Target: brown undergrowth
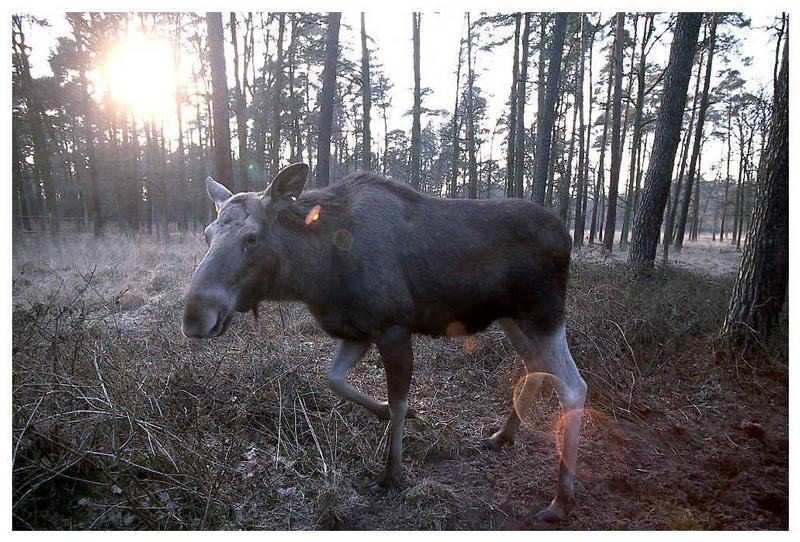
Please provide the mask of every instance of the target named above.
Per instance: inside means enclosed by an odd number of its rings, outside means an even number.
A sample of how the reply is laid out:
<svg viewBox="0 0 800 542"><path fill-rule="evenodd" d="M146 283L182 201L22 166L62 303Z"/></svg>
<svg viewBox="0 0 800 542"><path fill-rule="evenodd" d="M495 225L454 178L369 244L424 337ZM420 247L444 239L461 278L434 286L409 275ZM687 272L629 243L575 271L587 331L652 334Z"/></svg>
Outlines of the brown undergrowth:
<svg viewBox="0 0 800 542"><path fill-rule="evenodd" d="M263 305L259 320L240 314L224 338L204 342L185 339L179 332L183 292L204 248L201 241L173 239L166 249L146 238L107 237L99 240L85 236L56 243L14 238L12 359L13 367L13 524L16 529L506 529L552 528L534 521L532 513L551 499L558 459L552 436L559 414L552 392L545 386L514 446L497 453L481 450L477 440L498 426L511 403L511 389L523 371L501 331L494 326L472 339L415 339L416 367L410 403L424 415L406 425L404 486L375 497L366 488L381 469L386 425L329 393L323 377L335 344L298 304ZM568 304L568 336L571 350L590 389L582 449L584 476L577 484L575 512L559 527L571 529L788 528L788 317L784 315L778 338L759 352L716 354L715 346L733 279L674 266L638 276L617 262L577 254L574 260ZM384 398L383 370L374 348L353 372L351 382L364 391Z"/></svg>

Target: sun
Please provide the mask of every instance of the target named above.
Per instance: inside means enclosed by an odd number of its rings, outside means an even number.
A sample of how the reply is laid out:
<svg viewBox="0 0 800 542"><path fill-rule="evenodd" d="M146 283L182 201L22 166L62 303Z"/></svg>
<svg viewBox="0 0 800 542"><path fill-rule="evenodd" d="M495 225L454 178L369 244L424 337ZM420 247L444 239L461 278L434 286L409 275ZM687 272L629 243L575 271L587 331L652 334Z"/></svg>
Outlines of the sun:
<svg viewBox="0 0 800 542"><path fill-rule="evenodd" d="M171 46L163 41L147 39L139 35L131 35L128 39L110 52L107 58L108 81L111 98L124 103L140 114L150 116L161 116L175 109L176 77Z"/></svg>

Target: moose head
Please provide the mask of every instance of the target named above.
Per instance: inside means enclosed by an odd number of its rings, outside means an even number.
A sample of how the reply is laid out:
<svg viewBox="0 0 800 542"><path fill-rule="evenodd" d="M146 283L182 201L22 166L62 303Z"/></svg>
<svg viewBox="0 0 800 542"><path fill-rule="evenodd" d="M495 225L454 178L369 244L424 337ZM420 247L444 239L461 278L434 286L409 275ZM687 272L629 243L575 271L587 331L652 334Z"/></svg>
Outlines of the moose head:
<svg viewBox="0 0 800 542"><path fill-rule="evenodd" d="M268 296L281 265L281 229L277 219L280 213L295 203L308 178L309 166L303 163L295 163L281 170L264 192L249 192L234 194L209 176L206 181L207 192L217 209L217 218L204 229L204 237L209 249L193 276L185 301L182 329L183 335L196 338L207 338L219 336L227 330L235 312L256 311L259 302Z"/></svg>

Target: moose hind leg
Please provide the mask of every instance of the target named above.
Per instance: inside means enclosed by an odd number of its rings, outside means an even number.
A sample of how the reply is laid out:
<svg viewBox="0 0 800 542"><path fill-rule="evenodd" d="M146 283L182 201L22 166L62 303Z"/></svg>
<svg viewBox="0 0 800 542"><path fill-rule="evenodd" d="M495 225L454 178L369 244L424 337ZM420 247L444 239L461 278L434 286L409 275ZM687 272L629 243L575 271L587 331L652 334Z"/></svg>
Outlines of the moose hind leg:
<svg viewBox="0 0 800 542"><path fill-rule="evenodd" d="M516 351L523 360L527 374L540 371L538 354L534 349L534 345L521 330L513 319L505 318L498 321ZM520 425L520 419L517 413L516 406L512 401L511 409L502 427L492 435L481 440L481 444L485 447L492 450L499 450L505 445L513 444L515 435ZM517 404L526 405L530 402L541 384L541 379L526 377L516 399Z"/></svg>
<svg viewBox="0 0 800 542"><path fill-rule="evenodd" d="M564 423L556 495L550 505L538 513L538 518L548 521L556 521L565 518L574 503L574 482L577 463L577 447L582 413L587 391L587 385L580 375L568 348L563 324L552 333L545 335L527 330L523 322L523 329L540 356L543 371L554 376L554 383L562 410Z"/></svg>
<svg viewBox="0 0 800 542"><path fill-rule="evenodd" d="M404 422L408 409L408 396L413 366L413 355L410 332L398 327L391 329L376 342L384 364L387 380L388 402L390 417L388 436L387 455L384 471L372 489L379 490L396 485L402 477L402 447Z"/></svg>

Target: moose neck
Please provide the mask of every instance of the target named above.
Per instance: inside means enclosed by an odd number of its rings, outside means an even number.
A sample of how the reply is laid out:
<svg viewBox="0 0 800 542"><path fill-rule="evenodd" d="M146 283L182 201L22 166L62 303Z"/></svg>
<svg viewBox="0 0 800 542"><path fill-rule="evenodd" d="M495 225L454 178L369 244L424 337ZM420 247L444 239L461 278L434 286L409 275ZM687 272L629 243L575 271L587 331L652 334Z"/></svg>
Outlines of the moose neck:
<svg viewBox="0 0 800 542"><path fill-rule="evenodd" d="M285 228L277 245L278 261L275 277L265 294L268 300L300 301L310 305L324 304L331 286L330 262L336 249L333 245L330 236L323 232L310 234L293 228Z"/></svg>

